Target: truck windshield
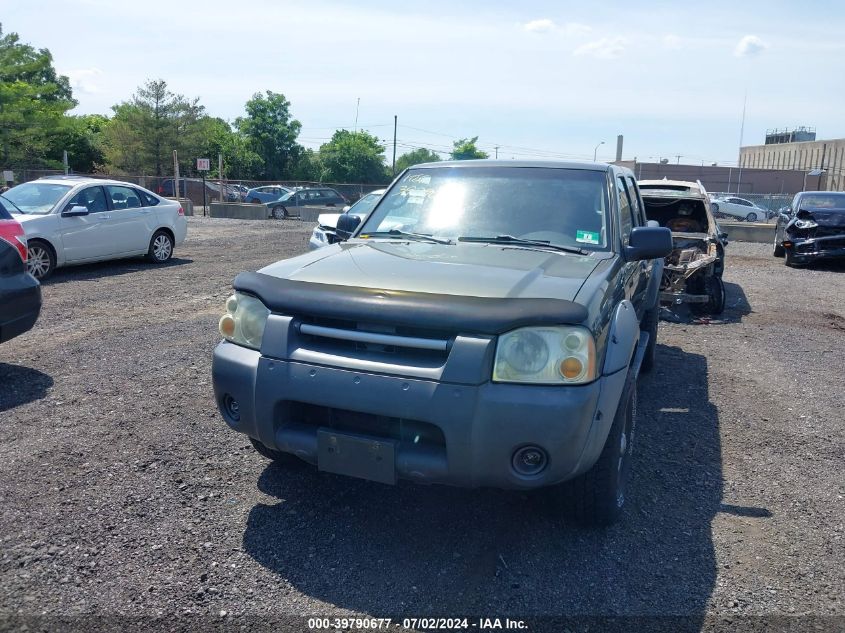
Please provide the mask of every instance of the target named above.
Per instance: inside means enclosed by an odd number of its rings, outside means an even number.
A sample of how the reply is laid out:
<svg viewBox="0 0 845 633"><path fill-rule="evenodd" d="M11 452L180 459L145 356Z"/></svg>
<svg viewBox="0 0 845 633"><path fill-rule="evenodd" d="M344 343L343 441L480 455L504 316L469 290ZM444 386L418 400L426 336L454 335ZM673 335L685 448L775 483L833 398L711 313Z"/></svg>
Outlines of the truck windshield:
<svg viewBox="0 0 845 633"><path fill-rule="evenodd" d="M485 238L504 236L582 249L602 250L607 248L608 238L606 175L600 171L560 168L483 166L410 169L385 195L362 227L359 237L366 237L371 233L383 236L392 229L448 239L467 238L463 242L478 242Z"/></svg>

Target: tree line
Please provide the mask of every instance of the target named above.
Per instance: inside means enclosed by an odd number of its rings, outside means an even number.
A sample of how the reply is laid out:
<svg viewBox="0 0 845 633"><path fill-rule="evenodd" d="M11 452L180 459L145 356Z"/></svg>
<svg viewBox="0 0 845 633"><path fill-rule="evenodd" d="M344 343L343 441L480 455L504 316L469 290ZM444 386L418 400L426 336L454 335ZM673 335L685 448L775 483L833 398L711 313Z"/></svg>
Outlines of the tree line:
<svg viewBox="0 0 845 633"><path fill-rule="evenodd" d="M68 151L68 165L73 172L164 176L173 173L172 150L177 150L181 175L196 176L195 159L201 157L213 158L209 176L243 180L384 183L392 178L392 168L386 163L384 143L368 132L339 129L317 151L303 147L297 141L302 124L291 114L291 104L283 94L267 91L254 94L245 104L244 115L231 122L209 114L197 98L189 98L171 91L164 79L148 80L127 100L112 106L110 114L70 115L76 104L68 78L57 74L49 49L38 49L21 42L17 33L4 34L0 24L0 169L62 169L64 151ZM396 158L396 173L413 164L440 160L438 153L419 147ZM477 137L455 140L452 159L487 158L487 154L477 149ZM224 156L224 174L217 174L217 154Z"/></svg>

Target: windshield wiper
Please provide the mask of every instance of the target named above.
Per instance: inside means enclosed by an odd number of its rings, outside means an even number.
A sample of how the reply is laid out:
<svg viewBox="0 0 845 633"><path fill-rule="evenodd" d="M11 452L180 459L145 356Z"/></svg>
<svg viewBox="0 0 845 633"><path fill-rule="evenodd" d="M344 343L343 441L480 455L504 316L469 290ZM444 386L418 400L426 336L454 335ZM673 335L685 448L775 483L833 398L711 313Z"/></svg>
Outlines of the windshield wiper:
<svg viewBox="0 0 845 633"><path fill-rule="evenodd" d="M18 205L4 195L0 194L0 198L1 198L12 204L21 214L26 214Z"/></svg>
<svg viewBox="0 0 845 633"><path fill-rule="evenodd" d="M416 233L403 231L396 229L392 229L388 231L370 232L364 232L358 236L361 237L398 237L415 240L424 241L429 241L435 243L448 245L454 243L449 239L435 237L429 234Z"/></svg>
<svg viewBox="0 0 845 633"><path fill-rule="evenodd" d="M456 238L461 242L496 243L538 247L541 248L548 248L560 251L584 255L590 254L590 252L584 249L564 245L554 244L546 240L535 240L519 238L511 235L498 235L496 236L463 236Z"/></svg>

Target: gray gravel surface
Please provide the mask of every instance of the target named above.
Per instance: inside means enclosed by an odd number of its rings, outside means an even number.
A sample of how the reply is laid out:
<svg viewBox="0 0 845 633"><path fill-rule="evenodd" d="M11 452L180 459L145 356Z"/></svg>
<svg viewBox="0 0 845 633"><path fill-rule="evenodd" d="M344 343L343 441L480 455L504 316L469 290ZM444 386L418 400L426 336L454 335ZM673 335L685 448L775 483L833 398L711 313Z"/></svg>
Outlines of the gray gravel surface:
<svg viewBox="0 0 845 633"><path fill-rule="evenodd" d="M217 341L216 323L234 275L304 251L311 226L296 222L247 222L190 218L189 237L170 265L159 267L133 260L61 270L44 287L45 308L35 329L0 349L0 628L110 628L113 616L126 616L120 628L210 629L224 622L306 629L302 615L534 617L532 630L541 630L544 616L632 616L646 620L572 620L570 629L601 630L614 621L629 630L665 626L666 630L739 629L765 623L780 628L835 630L845 627L845 549L843 541L843 411L845 407L845 265L788 270L766 245L731 243L726 274L729 307L721 321L660 323L656 371L640 380L637 436L628 514L622 523L603 531L584 530L561 521L535 495L401 485L390 487L318 473L307 466L275 467L253 451L246 437L228 430L215 409L210 381L211 350Z"/></svg>

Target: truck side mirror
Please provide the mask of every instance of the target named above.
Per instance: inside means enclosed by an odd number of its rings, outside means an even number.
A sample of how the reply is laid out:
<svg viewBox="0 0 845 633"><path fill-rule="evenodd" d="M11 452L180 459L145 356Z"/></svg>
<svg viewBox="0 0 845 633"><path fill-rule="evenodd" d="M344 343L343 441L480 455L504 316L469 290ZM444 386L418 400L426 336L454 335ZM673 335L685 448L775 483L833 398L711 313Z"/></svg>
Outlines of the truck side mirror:
<svg viewBox="0 0 845 633"><path fill-rule="evenodd" d="M346 240L350 238L352 234L356 231L361 222L361 218L356 215L352 215L345 213L339 216L336 226L336 231L337 237L341 240Z"/></svg>
<svg viewBox="0 0 845 633"><path fill-rule="evenodd" d="M624 249L624 256L626 261L634 261L661 258L668 256L673 249L673 244L671 232L668 228L647 226L645 227L635 227L630 234L628 245Z"/></svg>

